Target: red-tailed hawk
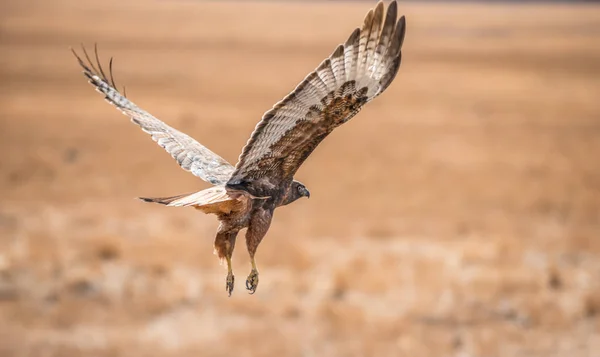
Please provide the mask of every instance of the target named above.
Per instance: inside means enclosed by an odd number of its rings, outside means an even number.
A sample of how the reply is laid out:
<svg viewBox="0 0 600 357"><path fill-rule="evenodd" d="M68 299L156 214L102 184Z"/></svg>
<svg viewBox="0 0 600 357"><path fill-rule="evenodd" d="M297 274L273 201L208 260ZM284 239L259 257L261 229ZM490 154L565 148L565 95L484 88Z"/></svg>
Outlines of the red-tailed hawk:
<svg viewBox="0 0 600 357"><path fill-rule="evenodd" d="M275 209L310 195L306 187L294 179L296 171L322 140L336 128L356 115L364 105L382 93L396 76L401 60L401 51L406 27L404 15L397 21L397 3L392 1L385 12L382 2L368 12L361 28L356 28L344 44L338 45L334 52L311 73L289 94L263 115L243 150L235 167L187 135L169 126L134 104L117 90L112 75L112 58L107 77L95 52L96 67L84 49L85 60L73 51L91 84L104 95L106 100L115 106L146 132L178 162L181 167L215 186L195 193L161 198L140 198L145 201L174 206L192 206L204 212L217 215L220 222L214 244L216 254L227 262L226 290L230 296L234 286L234 277L231 266L231 259L238 231L247 227L246 239L252 270L246 281L246 288L253 294L258 286L258 271L254 259L257 248L268 230Z"/></svg>

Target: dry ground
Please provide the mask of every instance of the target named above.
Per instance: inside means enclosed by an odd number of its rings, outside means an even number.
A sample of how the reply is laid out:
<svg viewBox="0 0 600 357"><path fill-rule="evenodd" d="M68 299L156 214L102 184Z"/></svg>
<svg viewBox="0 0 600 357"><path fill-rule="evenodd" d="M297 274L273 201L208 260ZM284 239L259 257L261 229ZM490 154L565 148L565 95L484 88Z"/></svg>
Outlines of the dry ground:
<svg viewBox="0 0 600 357"><path fill-rule="evenodd" d="M193 136L233 163L262 113L279 100L358 26L370 3L231 3L179 1L41 1L0 2L0 356L599 356L600 333L600 7L592 5L529 5L401 4L400 9L409 18L403 67L388 91L325 141L297 174L312 192L312 198L279 210L272 227L257 255L262 278L256 295L248 296L242 284L250 268L243 242L234 254L238 285L230 299L224 291L225 271L211 251L216 220L190 209L169 209L132 200L136 196L177 194L207 186L179 168L173 160L86 84L67 46L98 42L103 56L115 56L116 81L127 84L129 97L147 110Z"/></svg>

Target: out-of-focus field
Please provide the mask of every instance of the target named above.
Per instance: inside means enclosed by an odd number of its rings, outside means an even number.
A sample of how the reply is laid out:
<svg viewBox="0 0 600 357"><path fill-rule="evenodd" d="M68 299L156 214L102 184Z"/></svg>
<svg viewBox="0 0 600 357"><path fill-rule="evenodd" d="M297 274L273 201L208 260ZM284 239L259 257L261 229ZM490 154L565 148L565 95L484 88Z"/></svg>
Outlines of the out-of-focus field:
<svg viewBox="0 0 600 357"><path fill-rule="evenodd" d="M237 286L231 299L225 294L225 271L211 249L217 220L193 210L145 204L132 198L192 192L208 185L184 171L146 135L108 104L86 83L68 47L97 42L103 59L114 56L116 77L133 101L233 162L262 114L289 91L360 24L371 2L333 3L254 3L170 1L2 1L0 11L0 356L597 356L600 349L600 6L591 5L549 5L399 4L408 21L402 69L390 89L332 135L316 150L296 176L310 188L313 197L278 210L272 228L257 253L261 279L257 293L250 297L242 286L250 268L242 237L234 255Z"/></svg>

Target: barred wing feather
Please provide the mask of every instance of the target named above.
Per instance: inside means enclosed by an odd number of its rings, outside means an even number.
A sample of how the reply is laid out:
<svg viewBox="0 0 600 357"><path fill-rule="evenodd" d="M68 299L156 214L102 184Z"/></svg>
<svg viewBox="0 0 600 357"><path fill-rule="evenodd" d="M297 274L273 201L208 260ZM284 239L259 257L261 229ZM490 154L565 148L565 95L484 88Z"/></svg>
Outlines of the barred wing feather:
<svg viewBox="0 0 600 357"><path fill-rule="evenodd" d="M397 21L397 4L393 0L388 7L384 17L384 6L382 1L366 15L362 28L355 29L345 43L341 45L311 73L287 96L264 114L243 150L228 185L234 187L241 185L249 185L259 190L278 187L280 183L290 180L299 167L325 137L338 126L346 122L359 112L364 105L382 93L390 84L396 75L401 62L401 49L405 32L405 20L404 15Z"/></svg>
<svg viewBox="0 0 600 357"><path fill-rule="evenodd" d="M225 184L234 170L233 166L225 160L189 136L171 127L137 106L117 90L112 74L112 60L111 58L109 69L110 80L105 74L98 59L97 48L95 54L98 69L94 66L84 47L83 50L86 61L73 50L85 75L98 92L104 94L106 100L113 105L151 136L154 141L168 152L179 164L183 168L198 177L214 185Z"/></svg>

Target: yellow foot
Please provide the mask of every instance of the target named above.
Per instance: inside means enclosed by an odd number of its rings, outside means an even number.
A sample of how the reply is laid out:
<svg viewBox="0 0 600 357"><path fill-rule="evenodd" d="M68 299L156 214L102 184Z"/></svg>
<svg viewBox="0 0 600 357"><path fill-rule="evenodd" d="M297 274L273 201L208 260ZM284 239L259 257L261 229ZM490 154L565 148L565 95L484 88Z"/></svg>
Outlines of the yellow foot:
<svg viewBox="0 0 600 357"><path fill-rule="evenodd" d="M233 272L229 272L226 279L226 291L228 292L228 296L230 297L232 293L234 286L234 275L231 273Z"/></svg>
<svg viewBox="0 0 600 357"><path fill-rule="evenodd" d="M259 281L258 272L256 269L252 269L252 270L246 281L246 287L250 294L254 294L256 290Z"/></svg>

